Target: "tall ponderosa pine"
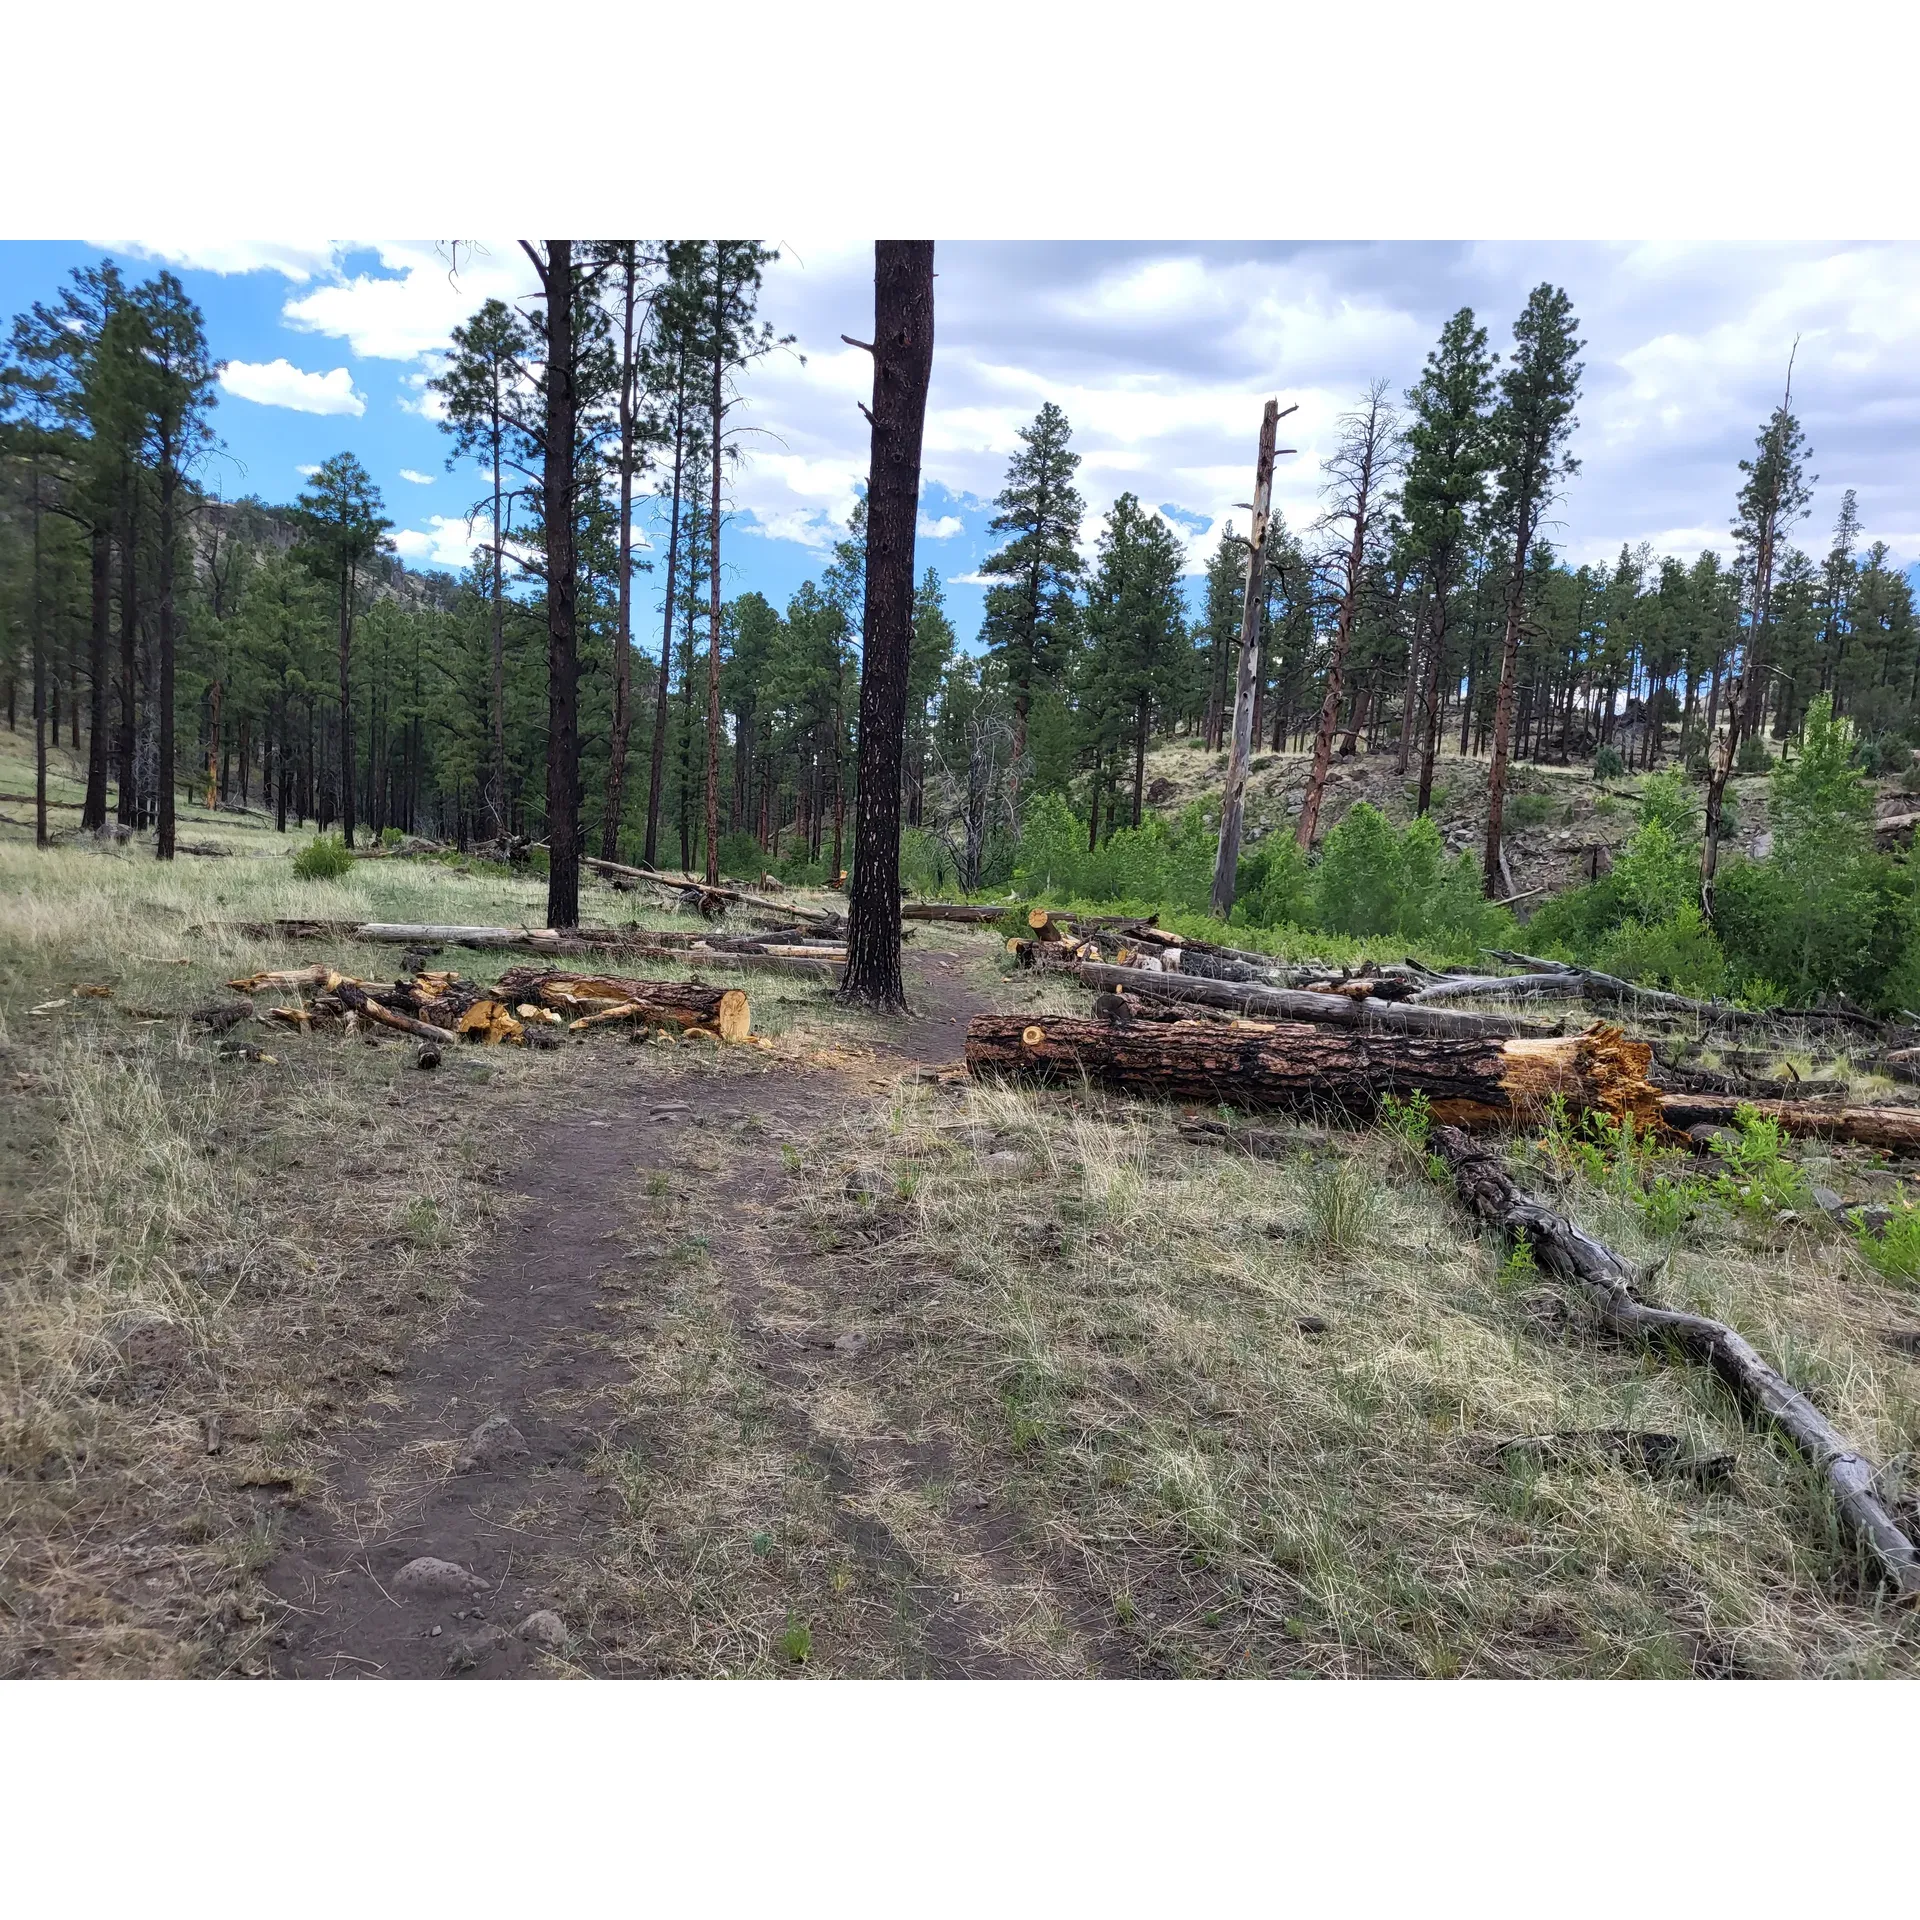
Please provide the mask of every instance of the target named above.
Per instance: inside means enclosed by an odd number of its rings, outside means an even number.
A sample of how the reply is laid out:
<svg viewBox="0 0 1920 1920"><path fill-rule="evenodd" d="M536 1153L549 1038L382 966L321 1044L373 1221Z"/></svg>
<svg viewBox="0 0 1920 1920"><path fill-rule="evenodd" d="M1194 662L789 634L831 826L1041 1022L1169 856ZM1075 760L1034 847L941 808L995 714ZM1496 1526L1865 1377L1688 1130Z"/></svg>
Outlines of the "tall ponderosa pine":
<svg viewBox="0 0 1920 1920"><path fill-rule="evenodd" d="M1421 569L1425 598L1424 631L1416 631L1402 727L1411 724L1414 683L1421 691L1419 780L1415 812L1424 815L1430 808L1440 729L1440 692L1452 598L1465 567L1494 456L1487 415L1494 383L1487 334L1465 307L1448 321L1418 383L1408 391L1407 469L1402 502L1407 542Z"/></svg>
<svg viewBox="0 0 1920 1920"><path fill-rule="evenodd" d="M874 370L865 554L854 863L849 886L848 958L839 998L885 1011L907 1008L900 959L900 826L903 762L914 636L914 559L923 429L934 344L934 242L881 240L875 247Z"/></svg>
<svg viewBox="0 0 1920 1920"><path fill-rule="evenodd" d="M580 786L578 708L576 510L575 469L579 398L575 335L578 288L572 240L548 240L543 249L520 242L538 275L543 296L545 332L542 378L544 402L540 442L548 647L548 712L546 787L549 876L547 924L558 929L578 926L579 914L580 840Z"/></svg>
<svg viewBox="0 0 1920 1920"><path fill-rule="evenodd" d="M1500 396L1490 424L1498 458L1499 488L1495 522L1508 547L1505 614L1488 790L1488 813L1484 857L1484 886L1489 897L1498 897L1503 887L1500 863L1505 791L1514 719L1515 665L1525 615L1528 553L1540 523L1563 481L1576 473L1578 464L1563 448L1577 424L1574 413L1582 368L1573 310L1565 291L1544 283L1534 289L1514 328L1514 351L1499 380Z"/></svg>
<svg viewBox="0 0 1920 1920"><path fill-rule="evenodd" d="M215 402L216 365L209 357L201 313L173 274L163 272L133 295L147 366L144 413L148 456L156 475L158 743L156 858L169 861L175 857L175 672L181 613L176 598L177 554L190 504L182 492L191 471L213 440L206 416Z"/></svg>
<svg viewBox="0 0 1920 1920"><path fill-rule="evenodd" d="M1124 750L1131 761L1130 825L1141 825L1147 748L1153 711L1173 702L1188 641L1181 577L1185 562L1185 544L1162 517L1143 507L1134 493L1124 491L1109 510L1087 596L1084 619L1087 642L1084 677L1088 714L1096 733L1096 776L1093 806L1097 817L1104 750Z"/></svg>
<svg viewBox="0 0 1920 1920"><path fill-rule="evenodd" d="M1726 728L1714 760L1707 793L1700 875L1702 911L1712 920L1719 834L1725 788L1742 734L1758 731L1775 575L1786 530L1810 511L1811 483L1803 471L1807 448L1802 428L1791 410L1791 363L1783 399L1759 434L1754 457L1739 463L1745 477L1733 526L1740 573L1747 591L1748 621L1742 645L1740 670L1727 699Z"/></svg>
<svg viewBox="0 0 1920 1920"><path fill-rule="evenodd" d="M496 836L508 832L504 572L512 511L522 488L506 483L509 469L523 485L532 481L523 423L533 395L528 363L534 342L523 319L502 301L489 299L467 323L453 330L453 350L445 371L431 383L446 408L445 426L454 436L457 455L478 460L489 483L489 579L490 653L488 806Z"/></svg>
<svg viewBox="0 0 1920 1920"><path fill-rule="evenodd" d="M355 840L357 767L352 697L352 646L362 570L382 548L393 523L383 515L383 497L356 456L343 452L323 464L297 502L306 553L316 576L328 582L335 592L337 627L340 805L344 843L351 848Z"/></svg>
<svg viewBox="0 0 1920 1920"><path fill-rule="evenodd" d="M710 379L708 431L711 449L709 535L711 544L707 724L706 876L709 884L718 884L718 801L721 722L720 652L723 621L721 555L723 457L728 453L725 424L732 402L727 383L737 372L778 345L771 326L754 320L763 267L778 260L778 254L757 241L717 240L707 244L703 262L703 352Z"/></svg>
<svg viewBox="0 0 1920 1920"><path fill-rule="evenodd" d="M988 588L982 636L988 652L999 662L1012 695L1014 783L1026 752L1029 720L1036 690L1057 683L1064 672L1078 633L1075 593L1085 570L1077 547L1085 506L1073 483L1081 459L1070 448L1071 427L1062 409L1047 401L1030 427L1021 430L1022 450L1012 459L989 531L1012 538L983 562L980 572L999 583Z"/></svg>

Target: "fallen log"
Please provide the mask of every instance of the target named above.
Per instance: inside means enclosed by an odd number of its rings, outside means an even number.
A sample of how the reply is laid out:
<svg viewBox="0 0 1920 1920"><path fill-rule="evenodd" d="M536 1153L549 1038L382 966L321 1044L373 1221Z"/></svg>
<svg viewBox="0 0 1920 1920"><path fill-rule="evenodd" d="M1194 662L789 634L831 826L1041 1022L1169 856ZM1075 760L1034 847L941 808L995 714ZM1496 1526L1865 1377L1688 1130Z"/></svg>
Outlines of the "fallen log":
<svg viewBox="0 0 1920 1920"><path fill-rule="evenodd" d="M682 1030L704 1029L731 1043L747 1039L751 1031L750 1003L744 990L709 986L695 982L659 982L517 966L503 974L495 990L506 1001L528 1000L566 1013L589 1014L611 1005L640 1007L653 1024L676 1026Z"/></svg>
<svg viewBox="0 0 1920 1920"><path fill-rule="evenodd" d="M1001 906L938 902L905 902L900 909L903 920L960 922L970 924L991 924L1003 918L1010 909Z"/></svg>
<svg viewBox="0 0 1920 1920"><path fill-rule="evenodd" d="M459 1036L454 1032L415 1018L386 1006L357 984L336 978L328 988L347 1008L376 1023L419 1038L456 1045Z"/></svg>
<svg viewBox="0 0 1920 1920"><path fill-rule="evenodd" d="M1496 949L1491 956L1529 969L1519 975L1480 975L1451 978L1421 989L1413 999L1428 1004L1473 997L1577 997L1647 1011L1669 1012L1726 1025L1830 1022L1858 1026L1878 1034L1884 1024L1870 1016L1846 1009L1788 1008L1755 1011L1648 988L1592 969Z"/></svg>
<svg viewBox="0 0 1920 1920"><path fill-rule="evenodd" d="M1415 1006L1405 1003L1217 981L1180 974L1144 972L1130 968L1083 963L1074 970L1083 984L1099 989L1175 1002L1189 1002L1221 1008L1255 1018L1269 1017L1395 1033L1418 1033L1496 1038L1549 1037L1554 1029L1513 1017Z"/></svg>
<svg viewBox="0 0 1920 1920"><path fill-rule="evenodd" d="M1675 1091L1660 1096L1661 1119L1678 1133L1702 1125L1733 1126L1742 1110L1773 1121L1791 1136L1837 1140L1895 1153L1920 1154L1920 1106L1853 1107L1820 1099L1769 1099Z"/></svg>
<svg viewBox="0 0 1920 1920"><path fill-rule="evenodd" d="M1478 1147L1454 1126L1434 1127L1429 1143L1451 1171L1458 1194L1473 1214L1527 1245L1542 1268L1577 1287L1611 1330L1641 1342L1657 1354L1672 1350L1711 1367L1745 1409L1776 1426L1822 1474L1845 1521L1909 1605L1920 1603L1920 1553L1877 1493L1875 1468L1837 1432L1811 1401L1762 1358L1744 1338L1721 1321L1651 1305L1638 1297L1636 1279L1627 1262L1564 1218L1520 1192L1497 1156Z"/></svg>
<svg viewBox="0 0 1920 1920"><path fill-rule="evenodd" d="M519 946L558 951L567 936L557 929L390 923L365 923L355 928L349 937L361 942L412 946L452 944L478 948Z"/></svg>
<svg viewBox="0 0 1920 1920"><path fill-rule="evenodd" d="M1369 1120L1387 1096L1425 1095L1436 1119L1468 1127L1523 1127L1545 1123L1556 1094L1572 1118L1596 1111L1652 1128L1659 1120L1659 1096L1646 1077L1650 1049L1603 1025L1563 1038L1522 1039L1369 1032L1295 1021L1224 1026L1184 1022L1171 1025L987 1014L969 1024L965 1057L969 1072L1068 1082L1091 1080L1127 1093L1176 1101L1258 1108L1307 1109Z"/></svg>

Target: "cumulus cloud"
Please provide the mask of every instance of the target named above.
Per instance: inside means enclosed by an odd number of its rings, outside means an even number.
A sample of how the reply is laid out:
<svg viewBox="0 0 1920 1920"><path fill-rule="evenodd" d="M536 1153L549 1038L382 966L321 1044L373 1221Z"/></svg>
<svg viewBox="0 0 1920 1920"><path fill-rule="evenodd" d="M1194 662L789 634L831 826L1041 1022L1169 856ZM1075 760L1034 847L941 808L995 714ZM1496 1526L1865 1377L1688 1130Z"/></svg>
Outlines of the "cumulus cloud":
<svg viewBox="0 0 1920 1920"><path fill-rule="evenodd" d="M255 403L319 415L364 415L365 401L355 388L349 368L340 367L323 374L304 372L282 357L268 363L226 362L220 372L220 385L226 392Z"/></svg>
<svg viewBox="0 0 1920 1920"><path fill-rule="evenodd" d="M304 463L296 466L296 470L303 478L312 479L321 472L321 468L318 464Z"/></svg>
<svg viewBox="0 0 1920 1920"><path fill-rule="evenodd" d="M409 467L399 468L399 478L416 485L431 485L435 483L435 477L418 471Z"/></svg>
<svg viewBox="0 0 1920 1920"><path fill-rule="evenodd" d="M916 524L916 534L919 539L948 540L964 531L964 523L958 516L946 515L932 519L923 511L919 514Z"/></svg>
<svg viewBox="0 0 1920 1920"><path fill-rule="evenodd" d="M429 242L382 242L376 249L378 268L338 274L333 280L285 303L283 318L294 328L346 340L356 355L404 361L445 349L451 332L491 296L511 302L538 292L537 275L516 243L462 243L456 260L452 248Z"/></svg>
<svg viewBox="0 0 1920 1920"><path fill-rule="evenodd" d="M475 549L490 543L492 529L484 518L469 522L464 517L432 515L425 529L401 529L390 535L395 552L409 565L462 572L470 565Z"/></svg>

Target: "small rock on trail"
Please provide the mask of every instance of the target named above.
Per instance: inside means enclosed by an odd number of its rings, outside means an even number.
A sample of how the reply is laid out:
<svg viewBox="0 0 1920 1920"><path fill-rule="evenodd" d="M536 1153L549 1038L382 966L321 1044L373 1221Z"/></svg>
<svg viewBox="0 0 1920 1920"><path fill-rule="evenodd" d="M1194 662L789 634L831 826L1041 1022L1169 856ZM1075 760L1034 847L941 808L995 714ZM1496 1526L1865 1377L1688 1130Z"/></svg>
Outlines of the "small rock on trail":
<svg viewBox="0 0 1920 1920"><path fill-rule="evenodd" d="M520 1638L549 1651L556 1651L564 1646L568 1638L566 1626L558 1613L550 1609L541 1609L531 1614L519 1625L517 1632Z"/></svg>
<svg viewBox="0 0 1920 1920"><path fill-rule="evenodd" d="M529 1457L531 1450L524 1436L505 1414L496 1414L485 1421L470 1435L464 1452L456 1462L455 1473L491 1472L507 1461Z"/></svg>
<svg viewBox="0 0 1920 1920"><path fill-rule="evenodd" d="M393 1578L392 1589L396 1596L411 1602L417 1602L466 1597L475 1586L480 1584L468 1570L452 1562L430 1556L421 1556L407 1562Z"/></svg>

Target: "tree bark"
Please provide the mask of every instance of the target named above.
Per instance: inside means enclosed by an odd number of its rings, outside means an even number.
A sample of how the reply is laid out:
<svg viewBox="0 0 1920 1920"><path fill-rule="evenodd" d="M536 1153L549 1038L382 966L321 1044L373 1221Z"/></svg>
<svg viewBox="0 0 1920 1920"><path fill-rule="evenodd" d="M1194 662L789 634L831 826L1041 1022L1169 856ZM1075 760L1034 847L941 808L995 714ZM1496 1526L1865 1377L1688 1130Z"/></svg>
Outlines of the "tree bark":
<svg viewBox="0 0 1920 1920"><path fill-rule="evenodd" d="M839 997L845 1002L902 1013L907 1005L901 968L900 831L902 776L913 626L915 536L924 420L934 341L934 244L931 240L876 242L871 433L854 859L849 886L848 964Z"/></svg>
<svg viewBox="0 0 1920 1920"><path fill-rule="evenodd" d="M617 859L631 715L632 645L632 493L635 434L635 317L637 293L636 242L626 241L624 261L619 405L619 569L610 754L603 814L601 845L602 858Z"/></svg>
<svg viewBox="0 0 1920 1920"><path fill-rule="evenodd" d="M1643 1344L1658 1357L1676 1351L1711 1368L1745 1409L1780 1429L1823 1476L1845 1521L1908 1604L1920 1602L1920 1553L1877 1494L1877 1471L1828 1422L1810 1400L1767 1363L1744 1338L1720 1321L1650 1305L1638 1297L1636 1277L1623 1259L1563 1218L1520 1192L1495 1155L1478 1148L1453 1126L1435 1127L1430 1144L1452 1172L1458 1195L1474 1214L1530 1248L1542 1268L1577 1287L1609 1328Z"/></svg>
<svg viewBox="0 0 1920 1920"><path fill-rule="evenodd" d="M1265 558L1279 413L1277 400L1269 400L1264 410L1258 445L1246 578L1237 662L1232 740L1222 796L1222 816L1210 901L1211 914L1225 922L1233 906L1243 826L1244 791L1250 754L1258 662L1257 649L1260 613L1265 600Z"/></svg>
<svg viewBox="0 0 1920 1920"><path fill-rule="evenodd" d="M1920 1154L1920 1106L1866 1107L1838 1105L1819 1099L1775 1100L1693 1093L1671 1093L1661 1096L1660 1111L1664 1123L1677 1132L1701 1125L1733 1126L1742 1110L1773 1121L1793 1137L1836 1140L1899 1154Z"/></svg>
<svg viewBox="0 0 1920 1920"><path fill-rule="evenodd" d="M162 444L159 478L158 575L158 634L159 650L156 859L171 862L176 852L175 767L175 507L179 478L173 444Z"/></svg>
<svg viewBox="0 0 1920 1920"><path fill-rule="evenodd" d="M119 620L120 692L117 738L116 822L130 828L136 824L137 810L135 762L137 665L136 661L138 592L136 480L130 468L123 479L119 542L120 560Z"/></svg>
<svg viewBox="0 0 1920 1920"><path fill-rule="evenodd" d="M1143 1026L1049 1016L979 1015L969 1025L965 1056L969 1071L1074 1083L1089 1079L1129 1094L1255 1108L1289 1108L1370 1120L1386 1096L1426 1095L1435 1120L1466 1127L1525 1127L1545 1123L1556 1094L1572 1117L1599 1112L1656 1127L1660 1097L1646 1077L1651 1049L1603 1026L1565 1038L1446 1037L1372 1032L1292 1021L1261 1025L1180 1024Z"/></svg>
<svg viewBox="0 0 1920 1920"><path fill-rule="evenodd" d="M551 240L544 272L548 325L543 496L546 541L549 654L549 726L547 780L549 875L547 921L556 928L572 928L579 920L579 751L577 693L574 445L577 403L574 355L572 241Z"/></svg>
<svg viewBox="0 0 1920 1920"><path fill-rule="evenodd" d="M90 530L89 712L88 775L81 821L82 831L96 832L105 825L108 751L107 728L108 646L111 594L111 540L109 526L97 523Z"/></svg>
<svg viewBox="0 0 1920 1920"><path fill-rule="evenodd" d="M648 865L656 864L666 744L670 709L670 669L684 464L686 418L685 395L685 357L683 348L677 357L674 457L662 646L655 707L646 834L643 857Z"/></svg>
<svg viewBox="0 0 1920 1920"><path fill-rule="evenodd" d="M726 343L724 242L716 240L711 395L711 502L709 535L711 556L706 757L705 875L710 885L719 884L718 833L719 746L721 731L720 682L720 654L722 621L721 536L721 484L724 407L723 385Z"/></svg>
<svg viewBox="0 0 1920 1920"><path fill-rule="evenodd" d="M1499 898L1503 884L1501 858L1504 800L1513 717L1517 652L1524 611L1526 558L1531 536L1532 500L1523 494L1517 513L1513 565L1508 594L1496 704L1493 749L1488 782L1488 815L1483 864L1483 887L1488 898Z"/></svg>
<svg viewBox="0 0 1920 1920"><path fill-rule="evenodd" d="M1512 1017L1427 1008L1370 996L1363 998L1215 979L1206 975L1173 974L1087 962L1076 967L1077 976L1084 985L1142 998L1220 1008L1255 1019L1276 1018L1376 1032L1487 1038L1549 1037L1552 1029Z"/></svg>

